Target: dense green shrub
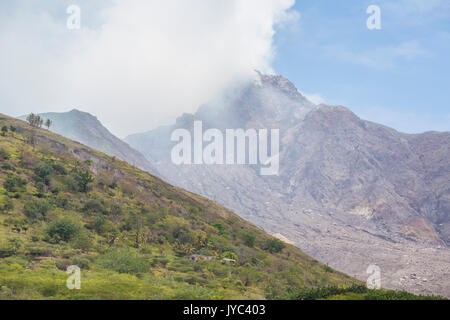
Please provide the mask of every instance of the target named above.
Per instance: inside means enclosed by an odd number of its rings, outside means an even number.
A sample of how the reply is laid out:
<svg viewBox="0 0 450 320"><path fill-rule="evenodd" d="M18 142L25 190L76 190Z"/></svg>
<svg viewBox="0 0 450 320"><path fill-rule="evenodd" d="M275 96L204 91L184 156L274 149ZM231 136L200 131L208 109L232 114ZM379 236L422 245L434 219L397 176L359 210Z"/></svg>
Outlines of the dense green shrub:
<svg viewBox="0 0 450 320"><path fill-rule="evenodd" d="M41 182L48 186L50 182L50 176L53 172L53 167L47 164L43 164L36 168L35 169L34 171L36 175L35 181Z"/></svg>
<svg viewBox="0 0 450 320"><path fill-rule="evenodd" d="M271 238L272 239L267 239L263 248L271 253L276 253L280 252L285 248L285 244L280 240L279 239Z"/></svg>
<svg viewBox="0 0 450 320"><path fill-rule="evenodd" d="M131 251L126 249L117 249L115 250L111 250L105 253L105 254L98 258L98 264L103 267L109 269L113 270L120 273L133 273L148 272L150 267L150 263L143 257L137 253Z"/></svg>
<svg viewBox="0 0 450 320"><path fill-rule="evenodd" d="M218 230L219 235L227 235L228 233L227 229L224 227L222 223L218 222L211 225L214 227Z"/></svg>
<svg viewBox="0 0 450 320"><path fill-rule="evenodd" d="M345 295L350 294L357 294L360 299L365 300L400 300L423 299L441 299L440 297L430 296L419 296L403 291L394 291L382 289L369 289L365 286L355 284L348 287L339 287L333 286L321 288L313 288L297 290L294 290L288 298L290 299L303 300L311 300L324 299L335 296L339 296L345 299Z"/></svg>
<svg viewBox="0 0 450 320"><path fill-rule="evenodd" d="M5 125L1 127L2 136L6 136L6 135L8 131L8 127Z"/></svg>
<svg viewBox="0 0 450 320"><path fill-rule="evenodd" d="M94 178L91 174L89 170L82 168L77 168L79 167L72 169L72 176L76 183L78 188L77 191L86 193L87 192L89 188L88 187L90 183L94 181Z"/></svg>
<svg viewBox="0 0 450 320"><path fill-rule="evenodd" d="M80 226L68 219L60 219L50 223L46 231L50 241L58 243L58 242L63 241L67 242L79 235L81 229Z"/></svg>

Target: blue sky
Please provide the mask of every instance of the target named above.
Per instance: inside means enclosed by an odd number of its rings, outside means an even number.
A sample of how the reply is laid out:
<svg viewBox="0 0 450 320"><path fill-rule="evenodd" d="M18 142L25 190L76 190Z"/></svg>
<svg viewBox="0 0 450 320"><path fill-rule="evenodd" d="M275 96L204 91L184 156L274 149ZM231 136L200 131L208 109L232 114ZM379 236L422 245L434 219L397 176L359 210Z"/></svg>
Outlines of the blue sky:
<svg viewBox="0 0 450 320"><path fill-rule="evenodd" d="M364 118L391 126L401 131L413 133L431 130L446 131L450 130L450 1L429 0L389 1L368 1L354 0L338 1L312 0L296 2L294 9L300 12L301 16L296 26L284 29L279 29L275 39L277 54L273 65L276 72L285 76L295 83L299 90L310 95L319 95L326 103L345 105ZM374 4L381 8L381 30L367 30L366 21L369 16L366 12L367 7Z"/></svg>

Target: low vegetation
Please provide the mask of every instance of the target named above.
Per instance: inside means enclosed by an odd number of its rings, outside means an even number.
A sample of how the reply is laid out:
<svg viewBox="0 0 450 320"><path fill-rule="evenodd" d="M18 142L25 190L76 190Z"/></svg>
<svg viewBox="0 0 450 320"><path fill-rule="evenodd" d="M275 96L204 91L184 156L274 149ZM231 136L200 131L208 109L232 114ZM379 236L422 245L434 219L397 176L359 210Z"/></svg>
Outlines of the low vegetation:
<svg viewBox="0 0 450 320"><path fill-rule="evenodd" d="M316 261L294 247L274 238L215 203L167 184L160 180L123 162L105 155L31 124L0 115L0 127L15 128L0 136L0 299L291 299L347 297L359 282ZM67 269L72 264L81 268L81 289L70 290L66 287ZM405 296L391 291L370 292L357 292L365 297L392 298ZM187 258L195 254L215 258L192 261Z"/></svg>
<svg viewBox="0 0 450 320"><path fill-rule="evenodd" d="M444 298L437 296L430 296L416 295L403 291L397 291L381 289L369 289L365 286L355 284L348 287L339 287L335 286L320 288L313 288L294 290L290 292L286 299L305 300L323 300L325 299L330 300L440 300Z"/></svg>

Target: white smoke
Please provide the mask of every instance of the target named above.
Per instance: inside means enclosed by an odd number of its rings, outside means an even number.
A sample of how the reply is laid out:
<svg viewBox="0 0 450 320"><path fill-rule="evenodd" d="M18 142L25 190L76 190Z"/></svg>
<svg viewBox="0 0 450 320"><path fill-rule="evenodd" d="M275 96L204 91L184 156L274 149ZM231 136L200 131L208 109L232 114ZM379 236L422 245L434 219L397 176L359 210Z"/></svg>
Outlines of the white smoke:
<svg viewBox="0 0 450 320"><path fill-rule="evenodd" d="M130 133L148 130L163 123L168 123L183 112L194 112L199 105L207 102L232 82L255 77L254 69L269 73L274 54L273 39L276 26L290 22L298 17L297 12L290 10L296 0L150 0L114 1L98 9L80 1L81 15L81 30L67 30L66 23L67 16L64 7L55 15L56 8L50 8L56 1L45 1L45 8L29 8L22 3L20 10L9 10L9 14L0 17L0 112L17 115L29 112L64 111L75 108L95 114L116 134L123 136Z"/></svg>

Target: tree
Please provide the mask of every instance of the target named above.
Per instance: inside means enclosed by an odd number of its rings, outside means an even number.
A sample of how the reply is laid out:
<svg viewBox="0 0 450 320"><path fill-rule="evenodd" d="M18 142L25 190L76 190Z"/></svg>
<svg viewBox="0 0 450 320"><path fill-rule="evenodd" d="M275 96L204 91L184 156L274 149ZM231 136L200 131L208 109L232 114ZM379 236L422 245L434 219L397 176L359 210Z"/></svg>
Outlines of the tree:
<svg viewBox="0 0 450 320"><path fill-rule="evenodd" d="M265 244L265 248L264 249L269 251L271 253L276 253L280 252L285 248L285 244L281 241L279 239L273 238L272 239L268 239Z"/></svg>
<svg viewBox="0 0 450 320"><path fill-rule="evenodd" d="M5 125L1 128L2 136L6 136L6 134L8 131L8 127Z"/></svg>
<svg viewBox="0 0 450 320"><path fill-rule="evenodd" d="M43 119L38 115L36 115L32 113L30 113L27 117L26 119L29 124L33 127L37 128L41 128L43 124ZM29 143L33 145L33 152L35 151L36 141L35 133L33 132L32 132L29 137L28 140Z"/></svg>
<svg viewBox="0 0 450 320"><path fill-rule="evenodd" d="M14 132L16 132L16 127L15 127L11 125L10 125L9 129L11 132L11 134L14 138Z"/></svg>
<svg viewBox="0 0 450 320"><path fill-rule="evenodd" d="M94 177L91 174L89 170L81 168L75 168L72 173L75 180L78 186L78 191L81 192L87 193L88 189L88 184L94 181Z"/></svg>
<svg viewBox="0 0 450 320"><path fill-rule="evenodd" d="M35 113L30 113L27 117L26 119L27 121L32 127L41 128L43 124L43 119L38 115L33 114Z"/></svg>
<svg viewBox="0 0 450 320"><path fill-rule="evenodd" d="M27 116L26 120L31 126L35 126L36 120L36 116L32 113L31 113Z"/></svg>
<svg viewBox="0 0 450 320"><path fill-rule="evenodd" d="M44 164L34 169L35 175L36 173L36 177L35 179L44 183L44 184L48 186L50 183L50 177L53 172L53 167L48 164Z"/></svg>
<svg viewBox="0 0 450 320"><path fill-rule="evenodd" d="M68 242L80 234L81 229L79 225L76 224L70 220L65 218L60 220L54 221L50 223L47 230L47 234L51 242L55 242L58 243L62 241Z"/></svg>
<svg viewBox="0 0 450 320"><path fill-rule="evenodd" d="M52 121L49 119L48 118L45 122L45 125L49 131L50 126L52 125Z"/></svg>

